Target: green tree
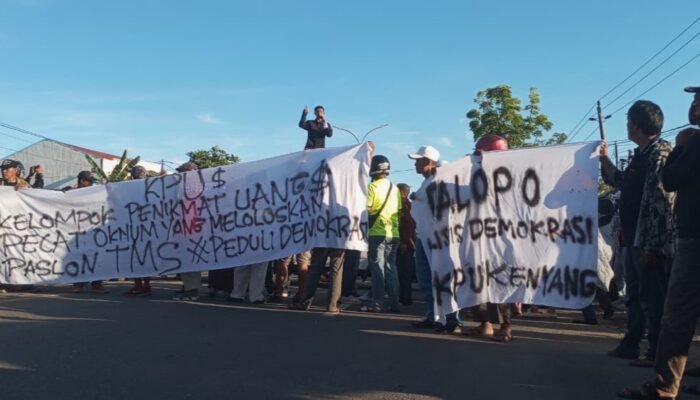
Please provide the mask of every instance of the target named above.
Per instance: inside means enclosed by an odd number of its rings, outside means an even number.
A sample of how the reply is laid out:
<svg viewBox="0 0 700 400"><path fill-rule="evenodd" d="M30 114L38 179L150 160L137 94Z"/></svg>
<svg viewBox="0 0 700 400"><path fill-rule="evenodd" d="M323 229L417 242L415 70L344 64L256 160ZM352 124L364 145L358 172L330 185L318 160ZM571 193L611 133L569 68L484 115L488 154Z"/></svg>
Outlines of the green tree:
<svg viewBox="0 0 700 400"><path fill-rule="evenodd" d="M127 179L132 168L137 165L140 160L140 156L138 156L133 159L129 160L127 154L127 150L124 150L124 152L118 163L108 175L90 155L85 155L86 160L90 163L91 167L97 178L101 183L116 182L121 182Z"/></svg>
<svg viewBox="0 0 700 400"><path fill-rule="evenodd" d="M208 150L197 150L186 153L190 160L188 161L195 163L200 168L207 168L232 164L240 162L240 158L238 156L228 153L216 145Z"/></svg>
<svg viewBox="0 0 700 400"><path fill-rule="evenodd" d="M513 97L511 87L506 85L501 85L479 91L474 101L478 107L470 110L465 114L470 121L469 125L476 142L480 137L490 134L497 134L506 138L512 148L563 143L567 137L565 133L556 133L546 140L543 139L545 133L551 130L553 125L545 114L541 113L540 106L540 98L536 88L530 88L529 97L529 102L523 109L520 99Z"/></svg>

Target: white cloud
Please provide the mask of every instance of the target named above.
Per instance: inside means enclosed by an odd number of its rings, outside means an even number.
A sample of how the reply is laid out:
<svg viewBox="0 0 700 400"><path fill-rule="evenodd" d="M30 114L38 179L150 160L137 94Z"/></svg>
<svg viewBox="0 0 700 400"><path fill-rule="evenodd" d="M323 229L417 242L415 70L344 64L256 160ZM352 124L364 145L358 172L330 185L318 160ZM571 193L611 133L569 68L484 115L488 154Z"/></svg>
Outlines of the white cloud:
<svg viewBox="0 0 700 400"><path fill-rule="evenodd" d="M447 137L442 137L439 139L439 143L445 146L450 148L454 148L454 145L452 141Z"/></svg>
<svg viewBox="0 0 700 400"><path fill-rule="evenodd" d="M208 124L220 124L223 122L211 114L209 113L200 113L196 115L196 118L201 122Z"/></svg>

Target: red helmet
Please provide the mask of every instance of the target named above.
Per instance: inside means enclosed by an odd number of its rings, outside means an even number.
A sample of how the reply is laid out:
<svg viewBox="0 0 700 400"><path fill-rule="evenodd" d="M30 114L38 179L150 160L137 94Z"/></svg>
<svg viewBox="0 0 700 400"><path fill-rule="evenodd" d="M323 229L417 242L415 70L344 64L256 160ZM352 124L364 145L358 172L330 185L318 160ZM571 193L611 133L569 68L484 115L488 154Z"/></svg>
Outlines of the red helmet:
<svg viewBox="0 0 700 400"><path fill-rule="evenodd" d="M507 150L509 149L508 143L507 139L495 134L491 134L480 137L475 145L475 149L482 152L490 151Z"/></svg>

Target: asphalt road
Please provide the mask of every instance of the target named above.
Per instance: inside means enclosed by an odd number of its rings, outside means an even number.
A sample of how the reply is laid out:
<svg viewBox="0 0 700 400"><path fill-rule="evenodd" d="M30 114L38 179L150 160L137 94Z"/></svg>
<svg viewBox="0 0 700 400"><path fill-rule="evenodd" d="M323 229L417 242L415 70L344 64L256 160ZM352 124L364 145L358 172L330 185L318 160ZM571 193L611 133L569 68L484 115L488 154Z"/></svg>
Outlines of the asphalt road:
<svg viewBox="0 0 700 400"><path fill-rule="evenodd" d="M419 316L422 306L419 302L402 314L365 314L348 310L337 316L326 316L319 307L309 312L291 311L280 305L251 306L228 303L222 298L205 298L195 303L183 303L170 300L176 281L157 281L155 294L146 298L130 298L121 294L128 286L122 282L109 282L110 294L72 294L69 287L49 288L40 293L13 293L0 295L0 399L438 399L612 399L616 391L649 378L652 371L628 367L626 362L605 357L605 352L614 347L622 331L624 314L593 328L568 323L578 312L559 312L556 318L518 318L513 342L506 344L414 329L409 324Z"/></svg>

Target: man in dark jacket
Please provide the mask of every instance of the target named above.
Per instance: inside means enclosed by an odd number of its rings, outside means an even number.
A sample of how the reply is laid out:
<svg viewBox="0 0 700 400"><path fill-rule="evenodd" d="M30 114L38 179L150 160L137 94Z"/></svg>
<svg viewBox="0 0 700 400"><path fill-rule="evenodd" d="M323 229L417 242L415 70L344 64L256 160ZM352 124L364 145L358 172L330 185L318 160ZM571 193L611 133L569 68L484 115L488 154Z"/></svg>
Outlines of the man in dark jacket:
<svg viewBox="0 0 700 400"><path fill-rule="evenodd" d="M700 312L700 241L700 214L696 208L700 201L700 129L689 128L680 132L676 139L676 146L670 154L664 167L662 177L663 185L666 190L677 194L675 206L676 248L664 309L654 368L656 380L643 384L640 389L630 388L621 393L621 397L646 399L673 398L678 394L690 347ZM700 87L692 87L684 89L695 95L689 111L689 122L694 125L700 125ZM692 387L687 391L698 393L698 387Z"/></svg>
<svg viewBox="0 0 700 400"><path fill-rule="evenodd" d="M311 121L307 121L308 107L304 108L299 124L299 127L307 131L308 133L307 139L304 150L317 149L325 148L325 137L331 137L333 133L332 127L330 123L325 120L325 108L319 105L314 108L315 120Z"/></svg>
<svg viewBox="0 0 700 400"><path fill-rule="evenodd" d="M672 211L674 194L665 191L661 182L661 174L667 158L672 149L672 145L660 137L663 121L663 114L659 106L650 101L639 100L629 108L627 128L629 139L639 146L626 171L619 171L607 156L607 145L604 141L600 149L600 161L605 181L621 191L621 209L622 241L626 249L624 262L625 266L625 280L628 292L626 303L628 310L627 332L618 346L607 354L613 357L635 360L630 364L640 367L653 367L660 327L667 281L664 266L670 255L668 247L670 232L668 219ZM638 359L642 339L646 330L649 346L643 357Z"/></svg>

